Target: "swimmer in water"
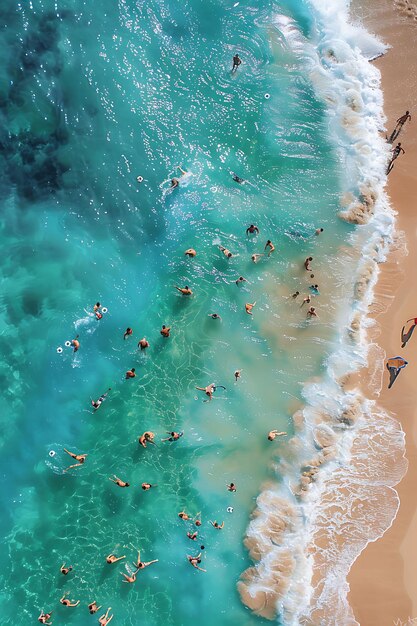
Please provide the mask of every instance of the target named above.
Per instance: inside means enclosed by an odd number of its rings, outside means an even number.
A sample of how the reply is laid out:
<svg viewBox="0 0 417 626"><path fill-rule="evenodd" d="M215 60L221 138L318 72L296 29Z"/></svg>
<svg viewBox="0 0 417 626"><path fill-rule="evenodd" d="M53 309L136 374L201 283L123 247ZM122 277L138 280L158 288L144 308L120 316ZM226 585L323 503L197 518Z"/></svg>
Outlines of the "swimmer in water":
<svg viewBox="0 0 417 626"><path fill-rule="evenodd" d="M164 325L163 325L161 330L160 333L163 337L167 337L166 338L170 336L170 332L171 328Z"/></svg>
<svg viewBox="0 0 417 626"><path fill-rule="evenodd" d="M89 454L84 454L78 455L69 451L68 450L64 448L64 452L65 452L72 458L77 461L78 461L77 464L72 465L68 467L64 470L64 472L68 471L70 469L78 467L84 464L85 461L88 455Z"/></svg>
<svg viewBox="0 0 417 626"><path fill-rule="evenodd" d="M233 255L228 249L223 246L219 246L219 250L228 258L232 258L233 256Z"/></svg>
<svg viewBox="0 0 417 626"><path fill-rule="evenodd" d="M196 518L194 522L197 527L200 527L202 525L201 518L201 513L199 512L196 516Z"/></svg>
<svg viewBox="0 0 417 626"><path fill-rule="evenodd" d="M98 309L95 313L95 316L97 320L98 320L102 319L103 315Z"/></svg>
<svg viewBox="0 0 417 626"><path fill-rule="evenodd" d="M98 302L94 305L93 311L95 312L99 310L101 306L101 304L102 303Z"/></svg>
<svg viewBox="0 0 417 626"><path fill-rule="evenodd" d="M161 439L162 442L168 441L171 442L177 441L182 437L184 433L183 432L167 431L166 431L169 436L169 437Z"/></svg>
<svg viewBox="0 0 417 626"><path fill-rule="evenodd" d="M107 392L101 395L98 400L94 401L95 400L91 400L91 403L95 411L96 410L99 408L106 398L108 394L108 393L111 389L112 388L108 388Z"/></svg>
<svg viewBox="0 0 417 626"><path fill-rule="evenodd" d="M43 624L47 626L51 626L52 622L46 620L50 620L52 615L53 611L52 611L48 613L44 613L42 610L38 618L38 621L42 624Z"/></svg>
<svg viewBox="0 0 417 626"><path fill-rule="evenodd" d="M73 567L71 566L67 567L65 566L66 564L64 562L60 569L60 571L63 575L67 576L69 572L73 570Z"/></svg>
<svg viewBox="0 0 417 626"><path fill-rule="evenodd" d="M152 484L144 482L141 486L143 490L148 490L152 488L157 486L156 484Z"/></svg>
<svg viewBox="0 0 417 626"><path fill-rule="evenodd" d="M158 559L153 560L149 562L142 562L140 558L140 551L138 551L137 562L133 564L137 571L141 570L149 566L154 563L158 562Z"/></svg>
<svg viewBox="0 0 417 626"><path fill-rule="evenodd" d="M240 177L236 174L232 172L231 172L233 180L238 183L241 184L245 183L246 181Z"/></svg>
<svg viewBox="0 0 417 626"><path fill-rule="evenodd" d="M146 448L148 443L155 445L154 440L155 435L153 432L149 431L145 431L139 438L138 440L140 445Z"/></svg>
<svg viewBox="0 0 417 626"><path fill-rule="evenodd" d="M192 248L190 248L186 250L184 254L189 257L191 258L196 256L197 254L197 252Z"/></svg>
<svg viewBox="0 0 417 626"><path fill-rule="evenodd" d="M196 387L197 390L201 390L205 392L206 396L208 396L210 402L212 399L213 393L215 392L217 387L216 386L214 383L212 383L210 384L204 388L200 387Z"/></svg>
<svg viewBox="0 0 417 626"><path fill-rule="evenodd" d="M201 562L201 551L197 556L193 557L194 556L187 555L187 558L189 562L194 568L200 570L198 571L206 572L206 570L198 566Z"/></svg>
<svg viewBox="0 0 417 626"><path fill-rule="evenodd" d="M241 379L241 375L242 369L238 370L237 369L234 373L235 381L236 383L240 377Z"/></svg>
<svg viewBox="0 0 417 626"><path fill-rule="evenodd" d="M255 225L251 224L246 230L246 234L247 236L250 234L255 234L259 235L260 232L258 227Z"/></svg>
<svg viewBox="0 0 417 626"><path fill-rule="evenodd" d="M192 290L187 285L183 288L179 288L178 286L173 286L183 295L188 296L193 294Z"/></svg>
<svg viewBox="0 0 417 626"><path fill-rule="evenodd" d="M228 491L232 492L236 492L236 487L234 483L230 483L227 487Z"/></svg>
<svg viewBox="0 0 417 626"><path fill-rule="evenodd" d="M285 432L280 432L277 430L271 430L268 434L267 438L268 438L269 441L273 441L276 437L280 436L284 436L288 434Z"/></svg>
<svg viewBox="0 0 417 626"><path fill-rule="evenodd" d="M181 173L181 175L179 178L175 178L175 177L171 179L171 188L175 188L175 187L179 186L179 185L181 178L187 174L188 173L179 166L177 166L177 169L179 169Z"/></svg>
<svg viewBox="0 0 417 626"><path fill-rule="evenodd" d="M139 347L141 351L146 349L151 346L150 345L146 338L142 338L138 343L138 349Z"/></svg>
<svg viewBox="0 0 417 626"><path fill-rule="evenodd" d="M192 540L196 540L198 536L198 532L196 531L192 533L188 532L187 533L187 537Z"/></svg>
<svg viewBox="0 0 417 626"><path fill-rule="evenodd" d="M178 513L178 517L183 520L186 521L188 521L190 518L188 514L184 511L182 511Z"/></svg>
<svg viewBox="0 0 417 626"><path fill-rule="evenodd" d="M253 315L252 312L252 310L256 304L256 302L252 303L246 303L245 306L245 310L247 314Z"/></svg>
<svg viewBox="0 0 417 626"><path fill-rule="evenodd" d="M126 558L126 556L124 555L120 557L117 557L113 554L109 554L106 558L106 562L109 564L113 564L117 562Z"/></svg>
<svg viewBox="0 0 417 626"><path fill-rule="evenodd" d="M135 368L131 368L131 370L128 370L125 375L125 379L131 379L136 377Z"/></svg>
<svg viewBox="0 0 417 626"><path fill-rule="evenodd" d="M128 327L125 332L123 336L124 341L127 338L125 337L131 336L133 332L132 328Z"/></svg>
<svg viewBox="0 0 417 626"><path fill-rule="evenodd" d="M244 282L249 282L244 277L240 276L235 282L238 287L239 285L240 284Z"/></svg>
<svg viewBox="0 0 417 626"><path fill-rule="evenodd" d="M66 596L70 593L66 591L60 600L60 603L64 605L65 606L71 607L75 607L79 605L80 601L79 599L77 602L71 602Z"/></svg>
<svg viewBox="0 0 417 626"><path fill-rule="evenodd" d="M219 525L217 522L217 521L212 522L211 520L210 522L214 528L219 529L223 529L224 525L224 521Z"/></svg>
<svg viewBox="0 0 417 626"><path fill-rule="evenodd" d="M311 297L312 296L308 295L303 299L302 305L301 303L300 308L304 306L303 305L307 303L308 305L311 301Z"/></svg>
<svg viewBox="0 0 417 626"><path fill-rule="evenodd" d="M325 230L322 228L317 228L315 231L315 235L318 236Z"/></svg>
<svg viewBox="0 0 417 626"><path fill-rule="evenodd" d="M313 257L307 257L304 262L304 267L307 271L311 271L311 267L310 264L313 259Z"/></svg>
<svg viewBox="0 0 417 626"><path fill-rule="evenodd" d="M80 342L78 341L79 335L78 335L71 341L71 345L73 348L74 353L78 351L80 346Z"/></svg>
<svg viewBox="0 0 417 626"><path fill-rule="evenodd" d="M251 255L251 260L255 263L257 263L261 256L264 256L264 254L259 253L255 253Z"/></svg>
<svg viewBox="0 0 417 626"><path fill-rule="evenodd" d="M213 319L217 319L220 320L222 319L221 316L216 313L211 313L213 314L209 314L207 315Z"/></svg>
<svg viewBox="0 0 417 626"><path fill-rule="evenodd" d="M120 487L129 487L130 485L130 483L122 481L122 480L115 475L112 476L114 477L109 477L109 481L110 480Z"/></svg>
<svg viewBox="0 0 417 626"><path fill-rule="evenodd" d="M275 248L274 244L268 239L265 245L264 249L265 251L268 247L269 248L268 257L274 252Z"/></svg>
<svg viewBox="0 0 417 626"><path fill-rule="evenodd" d="M315 307L312 306L308 309L307 314L307 318L310 319L311 317L315 317L317 318L319 317L316 311Z"/></svg>
<svg viewBox="0 0 417 626"><path fill-rule="evenodd" d="M99 622L100 626L107 626L110 622L113 619L114 615L110 615L112 616L108 617L111 607L109 607L106 612L106 613L101 616L100 615Z"/></svg>
<svg viewBox="0 0 417 626"><path fill-rule="evenodd" d="M98 606L96 601L91 602L93 603L88 604L88 609L90 614L95 614L99 609L100 611L101 606Z"/></svg>
<svg viewBox="0 0 417 626"><path fill-rule="evenodd" d="M237 68L239 67L242 62L240 58L237 53L236 53L233 58L233 61L232 72L236 72Z"/></svg>

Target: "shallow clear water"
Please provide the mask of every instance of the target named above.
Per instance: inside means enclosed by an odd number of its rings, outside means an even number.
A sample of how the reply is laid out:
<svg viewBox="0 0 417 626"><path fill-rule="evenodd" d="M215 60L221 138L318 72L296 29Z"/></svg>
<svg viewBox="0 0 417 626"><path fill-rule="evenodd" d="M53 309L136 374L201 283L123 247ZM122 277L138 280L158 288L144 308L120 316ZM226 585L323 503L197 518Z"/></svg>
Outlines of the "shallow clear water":
<svg viewBox="0 0 417 626"><path fill-rule="evenodd" d="M337 293L343 293L344 277L337 260L351 228L337 219L341 166L329 141L324 106L314 97L303 53L303 37L308 37L311 18L307 6L297 2L271 3L191 2L154 1L89 3L75 0L63 8L52 2L17 3L2 2L0 47L4 61L0 72L2 249L0 310L2 455L1 460L1 603L4 625L35 623L41 608L54 610L56 623L86 624L86 604L94 599L114 609L114 624L187 625L198 619L201 626L263 623L241 605L235 586L241 572L251 564L241 541L263 481L276 479L270 463L285 441L269 443L265 435L272 427L292 432L292 412L302 404L302 383L320 372L336 338ZM107 565L104 557L112 551L134 560L137 547L146 561L158 557L159 562L140 574L135 585L121 584L123 564ZM311 282L320 284L319 319L306 323L304 310L287 297L298 288L305 295ZM139 449L137 438L144 430L156 431L159 440L170 429L185 430L180 442ZM191 526L176 517L183 508L193 515L201 511L203 521L197 546L185 536ZM277 13L291 17L300 46L290 46L276 22ZM89 454L86 465L67 474L63 448ZM185 560L203 543L205 573L195 572ZM209 404L195 388L214 381L225 386ZM178 164L192 173L178 189L165 193ZM275 243L276 253L254 265L249 255L262 251L268 237ZM90 398L96 398L111 385L113 391L97 413L90 412ZM55 349L79 333L81 346L77 355L67 348L59 355ZM63 590L82 603L75 609L58 606ZM110 311L99 322L90 314L97 299ZM132 483L130 489L120 490L107 479L113 473ZM315 279L309 279L301 264L312 254ZM172 286L189 284L195 295L184 299ZM247 240L244 229L256 222L262 235ZM234 52L244 60L236 75L229 73ZM135 345L145 335L152 347L141 355ZM172 325L172 336L166 341L158 334L162 324ZM65 579L58 569L64 561L75 567ZM217 248L225 244L236 256L227 261ZM125 382L123 373L134 365L138 378ZM253 317L245 314L244 303L257 301ZM221 533L209 526L212 519L226 522ZM146 480L159 486L145 493L138 486ZM188 260L182 252L192 245L199 254ZM232 180L231 170L249 182L241 186ZM241 289L233 283L240 274L249 280ZM236 481L238 492L230 495L224 485ZM127 325L134 329L133 338L122 340ZM234 384L233 371L242 367L242 379ZM326 229L322 237L313 236L318 225ZM222 322L207 315L219 312Z"/></svg>

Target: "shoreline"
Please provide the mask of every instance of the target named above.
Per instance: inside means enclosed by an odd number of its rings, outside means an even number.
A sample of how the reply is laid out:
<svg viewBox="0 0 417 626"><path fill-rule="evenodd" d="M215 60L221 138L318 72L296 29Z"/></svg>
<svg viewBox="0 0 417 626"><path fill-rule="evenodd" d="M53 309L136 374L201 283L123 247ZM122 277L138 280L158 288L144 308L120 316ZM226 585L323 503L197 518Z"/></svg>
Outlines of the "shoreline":
<svg viewBox="0 0 417 626"><path fill-rule="evenodd" d="M405 237L408 255L399 259L395 244L387 261L381 266L370 316L376 323L371 332L371 344L374 340L387 357L399 354L409 360L409 365L390 391L387 387L387 374L385 370L382 379L382 390L365 388L372 366L359 374L366 396L376 401L378 405L399 419L406 438L406 455L409 465L405 476L395 488L400 498L400 508L391 526L381 538L367 545L352 566L348 576L350 590L348 599L358 623L368 626L408 623L409 618L417 618L417 573L414 567L417 556L417 543L413 539L417 529L417 430L414 425L417 413L413 383L417 374L417 364L413 362L413 337L405 348L401 349L400 332L406 320L417 315L417 296L412 289L417 257L416 235L417 231L417 217L414 213L412 193L417 187L417 145L415 129L417 60L407 53L412 50L417 28L415 19L403 16L412 3L398 3L396 8L387 0L372 1L358 7L356 2L352 8L352 17L357 16L368 30L376 35L391 47L385 55L373 61L381 72L381 80L388 133L395 125L395 120L409 108L413 118L411 124L407 123L399 139L407 152L397 162L388 179L387 191L393 208L397 213L396 222L397 237Z"/></svg>

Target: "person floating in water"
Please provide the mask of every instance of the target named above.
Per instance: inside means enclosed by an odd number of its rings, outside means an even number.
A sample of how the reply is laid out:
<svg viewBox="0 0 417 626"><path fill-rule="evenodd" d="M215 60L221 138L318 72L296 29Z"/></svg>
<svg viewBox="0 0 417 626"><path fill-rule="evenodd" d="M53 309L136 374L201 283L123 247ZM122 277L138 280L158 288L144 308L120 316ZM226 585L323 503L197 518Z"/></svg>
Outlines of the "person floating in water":
<svg viewBox="0 0 417 626"><path fill-rule="evenodd" d="M43 624L47 626L51 626L52 622L53 621L47 621L50 620L52 615L53 611L52 611L48 613L44 613L42 610L38 618L38 621L42 624Z"/></svg>
<svg viewBox="0 0 417 626"><path fill-rule="evenodd" d="M246 230L246 234L247 236L250 234L255 234L259 235L260 232L258 227L255 225L251 224Z"/></svg>
<svg viewBox="0 0 417 626"><path fill-rule="evenodd" d="M257 263L260 258L261 257L265 255L262 253L255 253L251 255L251 260L255 263Z"/></svg>
<svg viewBox="0 0 417 626"><path fill-rule="evenodd" d="M190 518L188 514L187 514L184 509L183 511L179 512L178 515L179 518L185 521L188 521Z"/></svg>
<svg viewBox="0 0 417 626"><path fill-rule="evenodd" d="M113 619L114 615L112 615L109 617L108 617L110 610L111 612L111 607L109 607L106 612L106 613L101 616L100 615L99 622L100 626L107 626L110 622Z"/></svg>
<svg viewBox="0 0 417 626"><path fill-rule="evenodd" d="M139 438L139 444L145 448L147 447L147 443L149 443L155 445L154 440L155 435L153 432L149 431L145 431Z"/></svg>
<svg viewBox="0 0 417 626"><path fill-rule="evenodd" d="M204 388L200 387L196 387L197 390L201 390L205 392L209 399L208 401L211 401L212 399L213 394L219 386L220 388L226 389L225 387L220 385L216 385L212 383Z"/></svg>
<svg viewBox="0 0 417 626"><path fill-rule="evenodd" d="M219 525L217 521L210 521L210 522L214 528L219 529L223 529L224 525L224 521Z"/></svg>
<svg viewBox="0 0 417 626"><path fill-rule="evenodd" d="M213 319L218 320L216 319L220 320L222 319L221 316L216 313L212 313L207 315Z"/></svg>
<svg viewBox="0 0 417 626"><path fill-rule="evenodd" d="M237 490L236 486L233 482L228 485L227 486L228 491L232 492L236 492Z"/></svg>
<svg viewBox="0 0 417 626"><path fill-rule="evenodd" d="M187 285L183 288L181 288L177 286L174 286L182 295L187 296L192 295L193 293L193 291Z"/></svg>
<svg viewBox="0 0 417 626"><path fill-rule="evenodd" d="M252 310L256 304L256 302L252 303L246 303L245 306L246 313L250 315L253 315Z"/></svg>
<svg viewBox="0 0 417 626"><path fill-rule="evenodd" d="M238 286L244 282L248 282L247 279L246 279L242 276L240 276L235 282L237 286Z"/></svg>
<svg viewBox="0 0 417 626"><path fill-rule="evenodd" d="M405 152L401 145L400 141L392 150L392 156L387 168L386 172L387 176L392 170L394 166L394 161L400 156L401 152L405 155Z"/></svg>
<svg viewBox="0 0 417 626"><path fill-rule="evenodd" d="M184 254L189 257L194 257L198 254L197 253L193 248L190 248L186 250Z"/></svg>
<svg viewBox="0 0 417 626"><path fill-rule="evenodd" d="M170 336L170 333L171 327L167 327L164 325L163 324L161 331L160 329L160 334L164 337L166 338Z"/></svg>
<svg viewBox="0 0 417 626"><path fill-rule="evenodd" d="M131 379L136 377L136 373L135 368L131 368L131 370L128 370L125 375L125 379Z"/></svg>
<svg viewBox="0 0 417 626"><path fill-rule="evenodd" d="M71 341L71 345L73 348L74 353L75 353L79 350L80 344L79 339L78 341L79 335L78 335Z"/></svg>
<svg viewBox="0 0 417 626"><path fill-rule="evenodd" d="M315 235L318 236L325 230L322 228L317 228L315 231Z"/></svg>
<svg viewBox="0 0 417 626"><path fill-rule="evenodd" d="M138 349L139 347L141 351L146 349L151 346L150 345L146 338L142 338L138 343Z"/></svg>
<svg viewBox="0 0 417 626"><path fill-rule="evenodd" d="M79 467L84 464L85 461L88 455L89 454L84 454L78 455L69 451L68 450L64 448L64 452L65 452L71 457L77 461L77 464L72 465L66 468L64 471L65 472L73 468Z"/></svg>
<svg viewBox="0 0 417 626"><path fill-rule="evenodd" d="M219 250L228 258L232 258L230 257L234 256L228 249L223 246L219 246Z"/></svg>
<svg viewBox="0 0 417 626"><path fill-rule="evenodd" d="M142 489L144 490L148 490L152 488L157 486L156 484L152 484L145 482L143 482L141 486Z"/></svg>
<svg viewBox="0 0 417 626"><path fill-rule="evenodd" d="M96 410L99 408L106 398L111 388L108 388L107 392L101 395L98 400L94 401L95 400L91 400L91 403L95 411Z"/></svg>
<svg viewBox="0 0 417 626"><path fill-rule="evenodd" d="M239 67L242 62L240 58L237 53L236 53L233 58L233 63L232 72L236 72L237 68Z"/></svg>
<svg viewBox="0 0 417 626"><path fill-rule="evenodd" d="M175 187L179 186L181 178L182 178L187 175L187 171L183 170L180 166L177 166L177 170L178 168L181 173L181 176L178 178L175 177L171 179L171 188L175 188Z"/></svg>
<svg viewBox="0 0 417 626"><path fill-rule="evenodd" d="M269 248L268 257L274 252L275 248L274 244L270 241L272 240L267 240L266 244L265 245L264 250L266 251L267 248Z"/></svg>
<svg viewBox="0 0 417 626"><path fill-rule="evenodd" d="M240 184L244 184L246 181L233 172L231 172L232 177L234 181Z"/></svg>
<svg viewBox="0 0 417 626"><path fill-rule="evenodd" d="M183 432L167 431L166 431L169 436L169 437L161 439L162 442L168 441L171 442L177 441L182 437L184 433Z"/></svg>
<svg viewBox="0 0 417 626"><path fill-rule="evenodd" d="M241 375L242 369L238 370L235 370L234 374L235 380L236 383L241 377Z"/></svg>
<svg viewBox="0 0 417 626"><path fill-rule="evenodd" d="M140 556L140 551L138 551L137 562L133 564L137 571L142 570L147 567L154 563L158 562L158 559L153 560L149 562L142 562Z"/></svg>
<svg viewBox="0 0 417 626"><path fill-rule="evenodd" d="M135 581L136 583L136 577L137 571L134 572L128 575L128 574L121 572L121 575L126 579L121 582L133 584Z"/></svg>
<svg viewBox="0 0 417 626"><path fill-rule="evenodd" d="M109 477L109 481L110 480L116 484L118 486L123 488L125 487L129 487L130 485L130 483L122 481L122 480L115 475L112 476L114 477Z"/></svg>
<svg viewBox="0 0 417 626"><path fill-rule="evenodd" d="M126 337L131 336L133 332L132 328L128 327L125 332L123 338L125 341Z"/></svg>
<svg viewBox="0 0 417 626"><path fill-rule="evenodd" d="M198 532L196 531L192 532L194 533L187 532L187 537L192 540L194 541L196 540L198 536Z"/></svg>
<svg viewBox="0 0 417 626"><path fill-rule="evenodd" d="M309 319L313 317L319 318L317 317L319 317L316 311L315 307L312 306L308 309L307 314L307 318Z"/></svg>
<svg viewBox="0 0 417 626"><path fill-rule="evenodd" d="M70 592L65 592L61 599L60 598L60 603L64 605L65 606L71 607L75 607L79 605L80 604L80 600L73 602L66 597L69 593Z"/></svg>
<svg viewBox="0 0 417 626"><path fill-rule="evenodd" d="M72 566L66 567L66 565L64 562L60 569L60 571L62 574L66 576L70 572L74 569L73 568Z"/></svg>
<svg viewBox="0 0 417 626"><path fill-rule="evenodd" d="M197 556L193 557L194 556L187 555L187 558L189 562L194 568L200 570L198 571L206 572L206 570L198 566L201 562L201 551Z"/></svg>
<svg viewBox="0 0 417 626"><path fill-rule="evenodd" d="M90 614L94 614L103 607L99 606L98 606L96 601L91 602L93 603L88 604L88 609Z"/></svg>
<svg viewBox="0 0 417 626"><path fill-rule="evenodd" d="M118 557L111 553L106 558L106 562L109 564L113 564L117 562L126 558L126 556L125 555Z"/></svg>
<svg viewBox="0 0 417 626"><path fill-rule="evenodd" d="M267 437L269 441L273 441L276 437L280 436L284 436L288 434L287 433L282 431L282 432L279 431L274 429L269 432Z"/></svg>

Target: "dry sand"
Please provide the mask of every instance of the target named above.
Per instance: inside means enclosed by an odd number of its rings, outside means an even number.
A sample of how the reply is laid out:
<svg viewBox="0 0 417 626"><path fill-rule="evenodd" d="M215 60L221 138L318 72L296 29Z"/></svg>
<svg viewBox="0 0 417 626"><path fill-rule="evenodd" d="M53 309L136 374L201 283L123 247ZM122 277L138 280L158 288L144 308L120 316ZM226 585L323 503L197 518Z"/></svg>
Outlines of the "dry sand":
<svg viewBox="0 0 417 626"><path fill-rule="evenodd" d="M381 71L388 131L392 130L397 118L409 109L414 119L406 125L399 139L406 151L396 162L389 179L388 192L394 209L398 212L397 229L405 234L409 256L401 259L395 251L382 267L376 291L375 311L381 310L381 305L393 301L388 309L375 315L379 330L378 344L385 350L387 356L403 355L409 362L408 367L403 371L391 390L387 390L387 371L384 375L384 385L377 402L399 418L406 435L406 453L409 463L409 470L397 488L401 502L397 517L392 526L381 539L367 547L354 564L348 578L351 590L349 597L356 618L362 626L375 626L417 624L417 384L417 330L405 349L401 348L400 332L406 319L417 317L417 195L417 9L410 0L368 0L356 1L352 8L352 15L357 15L369 30L393 47L384 56L375 62ZM365 389L365 395L369 395L369 390Z"/></svg>

